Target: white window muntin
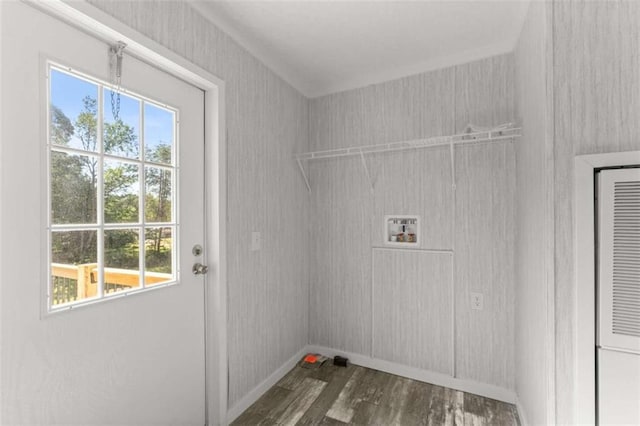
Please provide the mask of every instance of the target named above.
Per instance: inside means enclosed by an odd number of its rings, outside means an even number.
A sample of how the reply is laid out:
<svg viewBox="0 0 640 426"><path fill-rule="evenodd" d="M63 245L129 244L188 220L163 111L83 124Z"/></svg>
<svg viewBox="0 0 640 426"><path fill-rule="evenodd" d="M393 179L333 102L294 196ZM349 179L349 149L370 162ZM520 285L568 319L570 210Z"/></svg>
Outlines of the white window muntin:
<svg viewBox="0 0 640 426"><path fill-rule="evenodd" d="M178 203L179 197L178 185L179 165L179 109L123 88L119 92L138 100L140 104L138 130L139 158L137 159L105 153L103 140L104 132L103 126L104 122L104 90L113 90L111 84L66 66L47 60L46 120L47 198L47 306L49 312L56 312L164 287L179 283L179 253L178 249L179 233ZM54 144L51 140L51 77L52 70L86 81L97 86L97 105L96 152ZM54 224L52 216L51 183L51 152L58 152L97 158L98 164L96 202L96 224ZM95 231L97 235L98 291L95 297L52 305L53 282L52 275L52 233L64 231ZM104 235L108 230L137 230L139 241L139 287L109 294L104 293L105 284ZM104 223L104 167L105 159L138 166L138 223ZM174 117L170 164L145 160L144 125L146 104L171 112ZM172 238L171 259L172 279L158 284L146 285L145 280L146 265L145 260L145 229L162 227L170 229ZM145 217L146 171L147 166L171 172L171 222L147 222Z"/></svg>

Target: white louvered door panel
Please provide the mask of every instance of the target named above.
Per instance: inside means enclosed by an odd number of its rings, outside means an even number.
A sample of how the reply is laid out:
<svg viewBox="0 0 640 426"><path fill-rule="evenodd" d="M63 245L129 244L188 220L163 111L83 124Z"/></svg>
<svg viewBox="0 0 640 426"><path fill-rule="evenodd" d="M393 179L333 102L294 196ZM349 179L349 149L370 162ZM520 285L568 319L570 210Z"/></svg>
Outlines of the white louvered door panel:
<svg viewBox="0 0 640 426"><path fill-rule="evenodd" d="M599 329L599 346L626 350L640 353L640 168L605 170L600 172L599 183L599 307L598 317Z"/></svg>

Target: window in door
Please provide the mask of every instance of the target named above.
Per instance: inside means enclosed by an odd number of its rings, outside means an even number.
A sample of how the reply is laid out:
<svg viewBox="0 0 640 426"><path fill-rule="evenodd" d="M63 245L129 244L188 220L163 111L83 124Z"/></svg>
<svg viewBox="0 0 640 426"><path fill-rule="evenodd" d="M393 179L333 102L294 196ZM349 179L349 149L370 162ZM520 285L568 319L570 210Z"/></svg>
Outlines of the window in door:
<svg viewBox="0 0 640 426"><path fill-rule="evenodd" d="M48 307L52 311L178 283L176 246L179 228L176 216L177 184L177 144L178 110L157 101L123 90L118 95L108 83L50 62L48 66L48 135L47 140L50 213L48 221L50 277L48 284Z"/></svg>

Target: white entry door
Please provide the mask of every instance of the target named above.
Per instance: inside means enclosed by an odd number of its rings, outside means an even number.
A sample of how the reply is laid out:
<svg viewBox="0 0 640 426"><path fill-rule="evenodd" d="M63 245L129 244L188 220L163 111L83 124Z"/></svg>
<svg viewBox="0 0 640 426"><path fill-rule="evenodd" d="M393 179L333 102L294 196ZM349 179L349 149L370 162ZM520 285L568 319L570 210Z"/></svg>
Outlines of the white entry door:
<svg viewBox="0 0 640 426"><path fill-rule="evenodd" d="M114 76L110 73L108 45L21 2L4 2L0 5L2 82L1 125L1 268L2 324L0 424L152 425L203 425L205 414L204 277L191 272L193 265L204 260L191 249L204 243L204 92L123 52L120 97L112 91Z"/></svg>

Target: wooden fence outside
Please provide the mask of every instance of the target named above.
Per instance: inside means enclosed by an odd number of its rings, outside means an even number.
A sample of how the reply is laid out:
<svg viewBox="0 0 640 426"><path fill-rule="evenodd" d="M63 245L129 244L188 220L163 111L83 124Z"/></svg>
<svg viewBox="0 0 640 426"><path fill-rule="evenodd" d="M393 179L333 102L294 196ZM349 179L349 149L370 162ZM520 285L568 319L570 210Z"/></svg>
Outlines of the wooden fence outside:
<svg viewBox="0 0 640 426"><path fill-rule="evenodd" d="M95 297L98 293L98 263L75 265L52 263L51 272L53 278L52 303L54 305ZM107 294L139 287L140 283L140 271L115 268L104 268L104 293ZM144 275L145 279L145 286L150 286L172 280L172 274L146 271Z"/></svg>

